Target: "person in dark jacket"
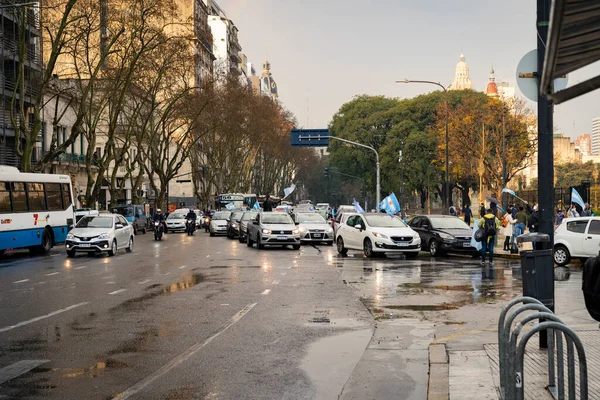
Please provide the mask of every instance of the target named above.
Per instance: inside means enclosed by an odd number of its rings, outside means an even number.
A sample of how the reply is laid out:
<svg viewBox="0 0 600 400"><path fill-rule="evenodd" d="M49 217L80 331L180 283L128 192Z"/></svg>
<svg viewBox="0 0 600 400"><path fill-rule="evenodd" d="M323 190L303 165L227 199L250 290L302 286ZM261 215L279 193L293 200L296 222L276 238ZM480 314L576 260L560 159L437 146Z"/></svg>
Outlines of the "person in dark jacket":
<svg viewBox="0 0 600 400"><path fill-rule="evenodd" d="M486 212L486 211L485 207L483 203L481 203L480 210L480 218L483 218L485 216Z"/></svg>
<svg viewBox="0 0 600 400"><path fill-rule="evenodd" d="M464 214L464 222L468 225L470 226L472 217L472 212L468 204L466 204L463 210Z"/></svg>
<svg viewBox="0 0 600 400"><path fill-rule="evenodd" d="M269 194L267 194L266 197L266 199L263 204L263 211L267 212L271 212L273 209L273 203L271 199Z"/></svg>
<svg viewBox="0 0 600 400"><path fill-rule="evenodd" d="M490 206L490 210L491 208L493 214L497 217L498 215L498 211L497 204L493 202L491 202Z"/></svg>
<svg viewBox="0 0 600 400"><path fill-rule="evenodd" d="M532 208L528 203L525 203L527 208L527 210L530 214L529 218L528 219L528 228L530 233L533 233L538 232L539 228L539 218L538 205L536 205ZM536 248L536 244L534 241L532 244L534 251Z"/></svg>

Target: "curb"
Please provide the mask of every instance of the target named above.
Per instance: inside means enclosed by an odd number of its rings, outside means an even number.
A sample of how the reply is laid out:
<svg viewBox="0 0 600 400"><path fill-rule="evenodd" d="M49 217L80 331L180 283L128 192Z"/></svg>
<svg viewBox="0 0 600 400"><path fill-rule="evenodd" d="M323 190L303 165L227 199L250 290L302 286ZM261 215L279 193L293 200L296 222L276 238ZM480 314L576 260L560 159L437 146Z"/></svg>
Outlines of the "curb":
<svg viewBox="0 0 600 400"><path fill-rule="evenodd" d="M428 391L427 400L449 400L449 359L445 344L431 344L429 347L429 370Z"/></svg>

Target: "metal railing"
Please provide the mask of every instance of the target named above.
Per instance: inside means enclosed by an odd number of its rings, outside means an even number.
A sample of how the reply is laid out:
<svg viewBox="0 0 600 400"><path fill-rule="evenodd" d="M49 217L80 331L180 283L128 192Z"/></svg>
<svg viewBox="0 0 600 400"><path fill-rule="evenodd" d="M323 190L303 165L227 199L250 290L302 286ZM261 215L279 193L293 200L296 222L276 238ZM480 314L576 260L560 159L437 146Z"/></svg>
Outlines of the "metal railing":
<svg viewBox="0 0 600 400"><path fill-rule="evenodd" d="M576 388L575 379L575 360L574 345L577 350L579 364L580 392L579 399L588 400L587 365L584 348L576 333L569 328L553 313L538 300L531 297L520 297L509 302L502 310L498 324L499 365L500 369L500 390L501 398L505 400L523 400L525 383L524 364L525 349L529 339L542 330L548 330L548 389L555 399L565 399L564 364L564 350L562 338L564 334L567 345L567 371L569 399L575 399ZM539 319L540 323L520 336L525 325ZM513 330L513 324L518 316L529 311L533 311L517 322ZM518 304L522 305L509 314L509 310Z"/></svg>

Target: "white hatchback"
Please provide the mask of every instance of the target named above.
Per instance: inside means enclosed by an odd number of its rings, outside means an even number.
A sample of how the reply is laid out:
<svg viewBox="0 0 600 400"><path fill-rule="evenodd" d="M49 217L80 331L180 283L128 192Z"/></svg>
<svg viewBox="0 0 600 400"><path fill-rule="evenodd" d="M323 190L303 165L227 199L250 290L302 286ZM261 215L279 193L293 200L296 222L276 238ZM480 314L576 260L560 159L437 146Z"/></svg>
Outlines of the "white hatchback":
<svg viewBox="0 0 600 400"><path fill-rule="evenodd" d="M419 234L409 227L399 218L380 213L345 213L337 226L336 235L337 252L342 255L346 255L349 249L363 251L366 257L373 257L378 253L402 253L408 258L416 258L420 252L421 242Z"/></svg>
<svg viewBox="0 0 600 400"><path fill-rule="evenodd" d="M556 264L563 266L569 263L572 258L583 259L599 256L600 248L600 217L580 217L576 218L565 218L560 225L556 228L554 238L554 260Z"/></svg>

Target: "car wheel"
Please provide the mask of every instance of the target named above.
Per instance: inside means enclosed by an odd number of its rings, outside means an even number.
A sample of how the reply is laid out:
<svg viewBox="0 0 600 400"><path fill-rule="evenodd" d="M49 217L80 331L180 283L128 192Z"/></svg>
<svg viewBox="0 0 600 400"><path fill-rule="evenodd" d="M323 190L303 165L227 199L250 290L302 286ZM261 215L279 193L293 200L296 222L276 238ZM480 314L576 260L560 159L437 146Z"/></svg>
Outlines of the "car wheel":
<svg viewBox="0 0 600 400"><path fill-rule="evenodd" d="M264 249L264 244L261 243L261 238L259 234L257 237L257 248L260 249Z"/></svg>
<svg viewBox="0 0 600 400"><path fill-rule="evenodd" d="M299 250L301 246L302 245L294 245L292 246L294 250Z"/></svg>
<svg viewBox="0 0 600 400"><path fill-rule="evenodd" d="M429 243L429 251L431 256L436 257L440 254L439 248L439 244L438 243L435 239L431 239Z"/></svg>
<svg viewBox="0 0 600 400"><path fill-rule="evenodd" d="M338 237L337 240L337 250L340 255L345 255L348 253L348 249L344 247L344 242L342 238L343 237Z"/></svg>
<svg viewBox="0 0 600 400"><path fill-rule="evenodd" d="M142 234L146 234L147 231L145 227L142 229Z"/></svg>
<svg viewBox="0 0 600 400"><path fill-rule="evenodd" d="M408 252L404 254L407 259L416 259L418 257L419 253L420 252Z"/></svg>
<svg viewBox="0 0 600 400"><path fill-rule="evenodd" d="M134 235L138 235L138 230L136 225L133 225L133 233Z"/></svg>
<svg viewBox="0 0 600 400"><path fill-rule="evenodd" d="M244 238L240 235L238 238L238 239L240 243L244 243Z"/></svg>
<svg viewBox="0 0 600 400"><path fill-rule="evenodd" d="M325 245L332 246L333 246L334 243L333 240L325 243L327 244Z"/></svg>
<svg viewBox="0 0 600 400"><path fill-rule="evenodd" d="M213 237L215 236L215 233L214 232L210 232L210 236Z"/></svg>
<svg viewBox="0 0 600 400"><path fill-rule="evenodd" d="M116 240L113 240L111 247L109 251L109 256L115 256L117 253L117 244Z"/></svg>
<svg viewBox="0 0 600 400"><path fill-rule="evenodd" d="M129 253L133 252L134 245L134 241L133 237L130 237L129 243L127 248L126 249L127 252Z"/></svg>
<svg viewBox="0 0 600 400"><path fill-rule="evenodd" d="M364 255L368 258L373 258L377 255L376 254L373 250L373 246L371 240L368 238L367 237L364 241L363 246Z"/></svg>
<svg viewBox="0 0 600 400"><path fill-rule="evenodd" d="M554 248L554 255L553 255L555 263L560 266L564 266L568 264L571 260L571 256L568 250L565 246L559 245Z"/></svg>
<svg viewBox="0 0 600 400"><path fill-rule="evenodd" d="M71 258L75 257L76 253L76 251L72 250L68 250L66 251L68 259L69 258Z"/></svg>
<svg viewBox="0 0 600 400"><path fill-rule="evenodd" d="M248 247L252 247L253 245L253 241L252 241L249 233L247 237L247 242L246 242Z"/></svg>

